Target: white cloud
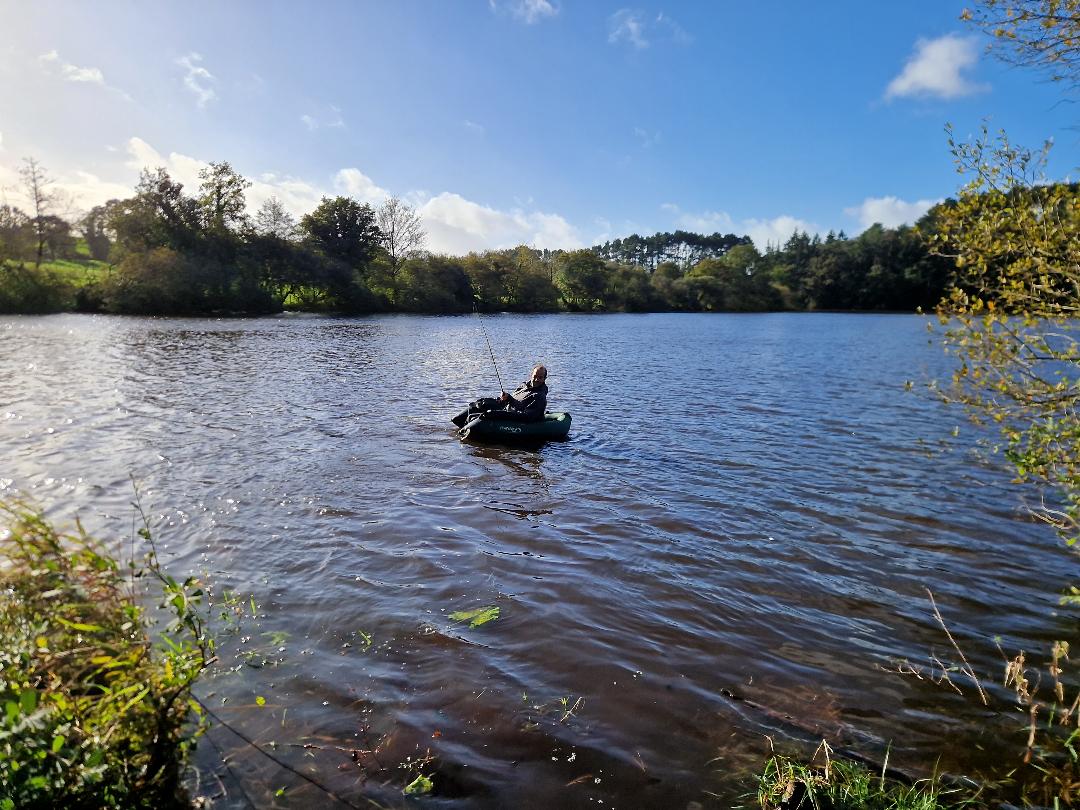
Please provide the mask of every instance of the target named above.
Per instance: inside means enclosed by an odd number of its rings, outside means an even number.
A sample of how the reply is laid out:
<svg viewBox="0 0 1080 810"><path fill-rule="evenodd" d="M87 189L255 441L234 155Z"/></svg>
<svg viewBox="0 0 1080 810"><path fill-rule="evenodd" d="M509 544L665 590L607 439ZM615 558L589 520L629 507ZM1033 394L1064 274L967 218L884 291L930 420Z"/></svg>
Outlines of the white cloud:
<svg viewBox="0 0 1080 810"><path fill-rule="evenodd" d="M197 189L200 183L199 172L208 166L208 162L173 151L166 157L140 138L132 136L126 144L129 159L126 165L135 170L165 168L173 180L182 183L189 193ZM129 193L133 193L133 188Z"/></svg>
<svg viewBox="0 0 1080 810"><path fill-rule="evenodd" d="M333 105L328 105L329 112L325 117L319 118L306 114L300 116L301 122L305 124L309 131L314 131L321 128L345 128L345 124L341 114L341 109Z"/></svg>
<svg viewBox="0 0 1080 810"><path fill-rule="evenodd" d="M499 210L473 202L451 192L444 192L424 202L419 211L428 234L428 247L434 252L458 254L487 249L504 248L525 244L540 248L576 248L584 246L576 229L560 215L516 209L508 212Z"/></svg>
<svg viewBox="0 0 1080 810"><path fill-rule="evenodd" d="M390 196L389 192L375 184L372 179L355 168L346 168L337 172L334 181L335 188L344 194L366 203L377 205Z"/></svg>
<svg viewBox="0 0 1080 810"><path fill-rule="evenodd" d="M609 17L609 28L608 43L613 44L624 42L630 44L636 49L643 49L649 47L649 42L645 37L645 26L643 20L643 12L624 8L617 11Z"/></svg>
<svg viewBox="0 0 1080 810"><path fill-rule="evenodd" d="M608 42L613 45L623 43L640 50L648 48L655 40L682 46L689 45L694 39L678 22L662 12L654 18L646 18L645 12L637 9L622 8L612 14L608 21Z"/></svg>
<svg viewBox="0 0 1080 810"><path fill-rule="evenodd" d="M531 199L526 199L510 210L501 210L477 203L447 190L432 197L428 192L414 190L399 194L418 209L428 235L427 246L434 252L456 254L528 244L540 248L576 248L586 246L577 229L559 214L536 210ZM68 193L75 205L84 210L113 198L124 198L133 196L137 171L163 167L175 182L182 183L186 194L196 194L200 184L199 172L210 164L206 161L178 152L163 153L141 138L132 136L123 147L128 155L116 177L104 178L87 172L55 173L57 188ZM290 213L298 218L314 210L322 198L346 195L375 206L392 194L357 168L348 167L335 172L325 184L268 171L249 178L251 183L246 195L249 212L255 212L269 197L277 197ZM0 189L10 193L11 203L22 206L17 166L0 163Z"/></svg>
<svg viewBox="0 0 1080 810"><path fill-rule="evenodd" d="M57 187L68 195L76 207L87 209L111 199L119 199L130 197L133 192L133 187L125 184L106 180L94 174L77 169L71 176L66 176L58 180Z"/></svg>
<svg viewBox="0 0 1080 810"><path fill-rule="evenodd" d="M104 85L104 76L100 69L91 67L81 68L69 63L64 63L55 49L38 57L39 61L47 69L54 67L58 68L61 76L67 81L78 82L86 82Z"/></svg>
<svg viewBox="0 0 1080 810"><path fill-rule="evenodd" d="M634 127L633 132L640 142L642 147L647 149L659 143L661 139L661 133L657 131L650 132L640 127Z"/></svg>
<svg viewBox="0 0 1080 810"><path fill-rule="evenodd" d="M77 170L71 173L47 171L50 181L50 191L56 194L56 213L70 219L76 218L80 212L111 199L131 196L131 186L106 180L88 172ZM18 166L0 164L0 204L7 203L29 211L31 203L25 192Z"/></svg>
<svg viewBox="0 0 1080 810"><path fill-rule="evenodd" d="M289 213L298 219L316 208L323 197L333 196L332 193L309 182L289 176L283 176L272 173L264 173L254 180L246 195L249 212L255 212L267 200L272 197L277 198Z"/></svg>
<svg viewBox="0 0 1080 810"><path fill-rule="evenodd" d="M769 246L782 246L796 231L808 233L819 233L822 229L817 225L789 215L782 215L769 219L750 218L736 221L728 213L708 211L698 214L683 212L677 205L666 203L660 207L673 215L674 222L677 227L699 233L708 234L716 232L750 236L758 250L764 250Z"/></svg>
<svg viewBox="0 0 1080 810"><path fill-rule="evenodd" d="M936 204L941 203L942 199L907 202L892 195L876 198L866 198L860 205L843 209L844 213L857 219L862 231L876 223L892 228L907 224L912 224Z"/></svg>
<svg viewBox="0 0 1080 810"><path fill-rule="evenodd" d="M255 178L249 178L252 182L246 195L249 210L255 212L269 197L276 197L290 213L298 217L310 212L318 205L322 198L335 196L335 191L290 176L264 173ZM172 152L165 156L137 136L128 140L126 147L130 157L127 166L140 172L143 168L164 167L173 180L182 183L186 193L195 194L201 183L199 172L208 166L208 162L177 152ZM335 185L341 193L349 193L349 171L363 177L356 169L339 172ZM123 196L129 196L134 192L131 186ZM354 179L352 184L359 186L360 182Z"/></svg>
<svg viewBox="0 0 1080 810"><path fill-rule="evenodd" d="M194 51L176 60L176 64L187 70L183 80L185 87L196 96L198 107L203 108L208 102L217 98L216 93L210 84L216 79L206 68L201 66L202 56Z"/></svg>
<svg viewBox="0 0 1080 810"><path fill-rule="evenodd" d="M917 41L914 52L899 75L890 82L885 93L886 98L910 96L935 96L948 99L969 95L987 90L989 85L972 82L964 74L978 62L978 47L975 39L951 34L933 40L921 39Z"/></svg>
<svg viewBox="0 0 1080 810"><path fill-rule="evenodd" d="M560 9L549 0L501 0L489 0L489 7L496 12L504 9L527 24L534 24L548 17L555 17Z"/></svg>
<svg viewBox="0 0 1080 810"><path fill-rule="evenodd" d="M55 49L37 57L39 62L45 72L58 75L65 81L79 83L94 84L118 94L126 100L131 101L131 97L125 92L106 83L103 72L99 68L93 67L80 67L64 61Z"/></svg>
<svg viewBox="0 0 1080 810"><path fill-rule="evenodd" d="M753 240L756 247L760 250L764 250L769 246L782 247L795 232L811 233L819 233L822 229L817 225L798 218L787 215L782 215L771 219L766 220L752 219L743 220L740 229Z"/></svg>
<svg viewBox="0 0 1080 810"><path fill-rule="evenodd" d="M0 151L3 151L3 133L4 132L0 131Z"/></svg>

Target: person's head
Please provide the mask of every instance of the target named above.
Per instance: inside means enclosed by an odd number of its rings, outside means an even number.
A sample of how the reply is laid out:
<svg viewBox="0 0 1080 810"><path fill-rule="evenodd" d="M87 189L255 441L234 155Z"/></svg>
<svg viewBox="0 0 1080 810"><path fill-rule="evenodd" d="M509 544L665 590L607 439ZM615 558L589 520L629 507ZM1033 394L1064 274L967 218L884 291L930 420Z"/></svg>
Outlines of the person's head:
<svg viewBox="0 0 1080 810"><path fill-rule="evenodd" d="M530 382L534 385L546 384L547 370L543 365L538 365L533 368L531 375Z"/></svg>

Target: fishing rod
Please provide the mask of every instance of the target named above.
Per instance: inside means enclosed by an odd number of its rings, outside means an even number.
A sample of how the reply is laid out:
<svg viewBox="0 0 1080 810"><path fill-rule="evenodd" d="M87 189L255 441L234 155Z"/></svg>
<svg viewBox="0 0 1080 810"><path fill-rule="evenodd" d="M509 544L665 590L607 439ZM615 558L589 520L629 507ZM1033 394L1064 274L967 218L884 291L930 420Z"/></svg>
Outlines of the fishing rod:
<svg viewBox="0 0 1080 810"><path fill-rule="evenodd" d="M505 388L495 358L491 344L489 340L478 308L474 299L473 306L480 324L481 330L488 348L490 356L498 378L501 392L505 392Z"/></svg>

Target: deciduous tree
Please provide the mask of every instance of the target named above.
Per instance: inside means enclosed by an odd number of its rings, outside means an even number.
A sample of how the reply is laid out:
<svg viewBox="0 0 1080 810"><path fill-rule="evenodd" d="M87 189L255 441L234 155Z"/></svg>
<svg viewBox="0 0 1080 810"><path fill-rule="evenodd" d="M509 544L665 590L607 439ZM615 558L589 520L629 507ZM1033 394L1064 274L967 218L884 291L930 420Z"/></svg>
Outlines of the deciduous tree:
<svg viewBox="0 0 1080 810"><path fill-rule="evenodd" d="M91 258L101 261L107 261L112 242L108 225L110 207L118 203L118 200L111 200L102 205L95 206L88 211L78 223L88 247Z"/></svg>
<svg viewBox="0 0 1080 810"><path fill-rule="evenodd" d="M374 255L381 241L381 233L376 222L375 214L370 206L344 196L339 196L332 199L324 198L314 211L302 217L300 225L310 242L327 256L343 262L353 268L364 268Z"/></svg>
<svg viewBox="0 0 1080 810"><path fill-rule="evenodd" d="M961 17L982 29L991 39L990 51L1006 62L1026 67L1032 67L1046 72L1052 80L1076 89L1080 75L1080 0L983 0L973 8L965 10Z"/></svg>
<svg viewBox="0 0 1080 810"><path fill-rule="evenodd" d="M605 300L612 273L606 262L590 250L578 250L562 255L559 259L556 274L556 284L565 303L569 308L584 311L594 311L604 309L606 305Z"/></svg>
<svg viewBox="0 0 1080 810"><path fill-rule="evenodd" d="M424 247L426 237L422 219L415 208L395 197L390 197L376 211L376 222L382 236L382 245L389 256L393 270L397 271L404 260L417 253Z"/></svg>
<svg viewBox="0 0 1080 810"><path fill-rule="evenodd" d="M245 191L252 183L235 171L228 162L212 163L198 173L201 181L198 203L201 209L204 227L211 232L222 233L236 228L244 223L246 218L246 202Z"/></svg>
<svg viewBox="0 0 1080 810"><path fill-rule="evenodd" d="M287 241L295 240L298 230L296 220L277 197L272 196L261 204L254 218L254 231L261 236L268 236Z"/></svg>
<svg viewBox="0 0 1080 810"><path fill-rule="evenodd" d="M1080 303L1080 186L1046 182L1042 173L1047 151L1016 148L1003 134L993 141L985 132L972 143L950 142L962 170L972 177L954 202L938 214L937 250L955 259L960 274L959 283L939 307L948 346L960 361L945 396L966 406L974 420L998 425L1006 442L1006 456L1014 463L1021 478L1051 484L1064 494L1068 507L1063 513L1045 509L1042 514L1072 538L1080 526L1080 345L1078 338Z"/></svg>
<svg viewBox="0 0 1080 810"><path fill-rule="evenodd" d="M52 212L56 192L52 187L54 182L42 165L33 158L25 158L20 174L25 192L30 202L31 212L31 222L36 240L35 255L35 266L40 268L47 239L48 225L46 219Z"/></svg>
<svg viewBox="0 0 1080 810"><path fill-rule="evenodd" d="M948 347L960 360L946 396L965 405L973 419L998 425L1005 443L1005 453L1023 479L1055 487L1065 506L1044 508L1039 513L1074 543L1080 533L1080 324L1080 186L1049 182L1044 173L1049 145L1037 150L1015 146L1003 132L991 139L985 127L980 137L971 142L957 143L950 132L949 144L961 171L970 178L955 200L936 211L937 251L955 259L960 281L939 307ZM991 50L1018 64L1051 69L1053 78L1075 88L1080 77L1080 0L983 0L975 10L964 15L991 35Z"/></svg>

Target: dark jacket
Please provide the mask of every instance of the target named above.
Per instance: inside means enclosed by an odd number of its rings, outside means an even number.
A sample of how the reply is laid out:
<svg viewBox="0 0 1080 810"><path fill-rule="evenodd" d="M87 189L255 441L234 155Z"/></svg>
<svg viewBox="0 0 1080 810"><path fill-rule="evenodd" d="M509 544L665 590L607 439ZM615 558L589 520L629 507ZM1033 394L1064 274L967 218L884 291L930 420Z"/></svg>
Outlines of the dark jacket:
<svg viewBox="0 0 1080 810"><path fill-rule="evenodd" d="M505 405L505 409L520 414L525 418L531 420L539 420L544 418L546 407L547 385L542 383L534 388L528 380L511 393Z"/></svg>

